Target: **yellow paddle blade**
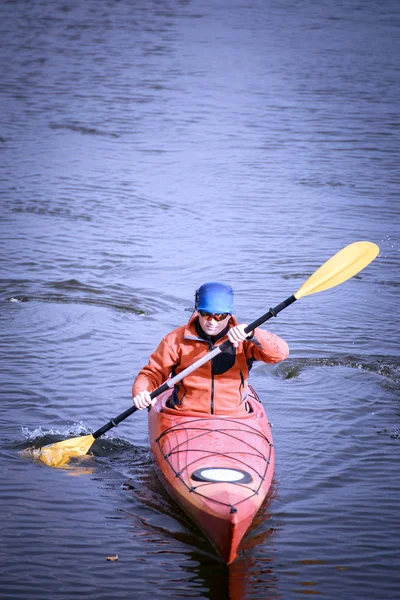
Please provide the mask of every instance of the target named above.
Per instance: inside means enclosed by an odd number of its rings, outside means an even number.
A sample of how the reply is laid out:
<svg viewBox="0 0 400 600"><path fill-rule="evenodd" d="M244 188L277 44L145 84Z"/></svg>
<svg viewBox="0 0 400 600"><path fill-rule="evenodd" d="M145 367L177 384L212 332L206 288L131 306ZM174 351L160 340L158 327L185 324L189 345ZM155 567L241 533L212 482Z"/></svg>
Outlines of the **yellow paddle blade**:
<svg viewBox="0 0 400 600"><path fill-rule="evenodd" d="M379 248L376 244L366 241L360 241L351 244L342 249L326 262L308 278L294 295L296 299L334 287L342 283L352 277L363 269L371 262L375 259L379 252Z"/></svg>
<svg viewBox="0 0 400 600"><path fill-rule="evenodd" d="M87 435L66 440L42 447L42 448L29 450L29 455L34 458L39 460L49 466L54 467L63 467L73 458L85 456L96 439L91 435Z"/></svg>

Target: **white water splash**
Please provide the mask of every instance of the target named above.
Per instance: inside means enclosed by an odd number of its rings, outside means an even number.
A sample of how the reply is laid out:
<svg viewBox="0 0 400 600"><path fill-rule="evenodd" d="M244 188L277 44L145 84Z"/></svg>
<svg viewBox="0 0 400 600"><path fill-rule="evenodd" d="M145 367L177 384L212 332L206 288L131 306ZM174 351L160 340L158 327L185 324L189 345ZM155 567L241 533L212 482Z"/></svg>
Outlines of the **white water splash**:
<svg viewBox="0 0 400 600"><path fill-rule="evenodd" d="M33 430L26 427L22 427L22 433L26 440L31 441L49 435L57 435L65 437L74 436L86 435L92 433L82 422L74 424L68 428L63 430L57 429L45 429L41 427L41 426Z"/></svg>

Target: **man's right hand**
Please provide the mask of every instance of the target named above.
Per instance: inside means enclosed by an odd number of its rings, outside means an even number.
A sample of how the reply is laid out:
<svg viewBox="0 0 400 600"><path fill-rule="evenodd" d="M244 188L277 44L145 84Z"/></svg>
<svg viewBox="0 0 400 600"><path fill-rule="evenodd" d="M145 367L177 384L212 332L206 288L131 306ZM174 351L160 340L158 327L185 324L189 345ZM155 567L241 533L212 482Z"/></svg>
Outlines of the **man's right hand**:
<svg viewBox="0 0 400 600"><path fill-rule="evenodd" d="M139 410L142 410L146 408L151 405L155 404L156 400L155 397L152 401L150 394L151 393L146 390L145 390L136 395L133 399L133 403L135 407Z"/></svg>

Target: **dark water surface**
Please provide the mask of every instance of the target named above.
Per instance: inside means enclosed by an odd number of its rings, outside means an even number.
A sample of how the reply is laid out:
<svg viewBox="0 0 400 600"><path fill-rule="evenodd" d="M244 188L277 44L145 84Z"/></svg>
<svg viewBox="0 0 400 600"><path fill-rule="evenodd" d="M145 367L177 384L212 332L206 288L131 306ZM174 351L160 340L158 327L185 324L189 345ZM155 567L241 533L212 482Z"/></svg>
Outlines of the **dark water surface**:
<svg viewBox="0 0 400 600"><path fill-rule="evenodd" d="M399 61L400 5L395 0L274 2L267 0L101 0L83 3L76 0L4 0L0 4L1 384L0 499L1 533L0 598L21 600L134 598L289 599L312 595L333 599L400 598L400 443L398 291L399 287ZM203 537L165 494L155 476L148 451L146 414L136 414L93 447L95 456L61 471L20 458L19 449L95 430L130 405L130 383L162 336L189 318L194 290L207 279L225 279L236 289L236 314L245 323L291 295L320 264L348 243L365 239L380 245L380 255L366 270L338 288L300 300L267 326L289 342L292 356L280 366L255 365L251 377L273 424L277 461L273 493L243 544L241 556L228 568L220 563ZM117 563L105 560L118 553Z"/></svg>

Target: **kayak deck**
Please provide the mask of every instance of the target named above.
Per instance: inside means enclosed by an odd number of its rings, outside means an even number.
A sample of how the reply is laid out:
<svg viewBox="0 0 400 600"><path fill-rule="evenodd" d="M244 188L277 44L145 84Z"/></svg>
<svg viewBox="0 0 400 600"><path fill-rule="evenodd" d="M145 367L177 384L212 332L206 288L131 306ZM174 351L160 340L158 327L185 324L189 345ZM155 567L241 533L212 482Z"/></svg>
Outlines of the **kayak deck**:
<svg viewBox="0 0 400 600"><path fill-rule="evenodd" d="M270 424L263 408L255 392L251 387L248 401L252 412L240 416L222 415L206 415L202 413L181 413L167 407L166 402L171 392L162 395L154 408L149 414L149 429L152 455L162 482L173 497L203 531L214 545L225 562L230 563L236 558L238 546L263 502L271 485L274 467L274 452Z"/></svg>

